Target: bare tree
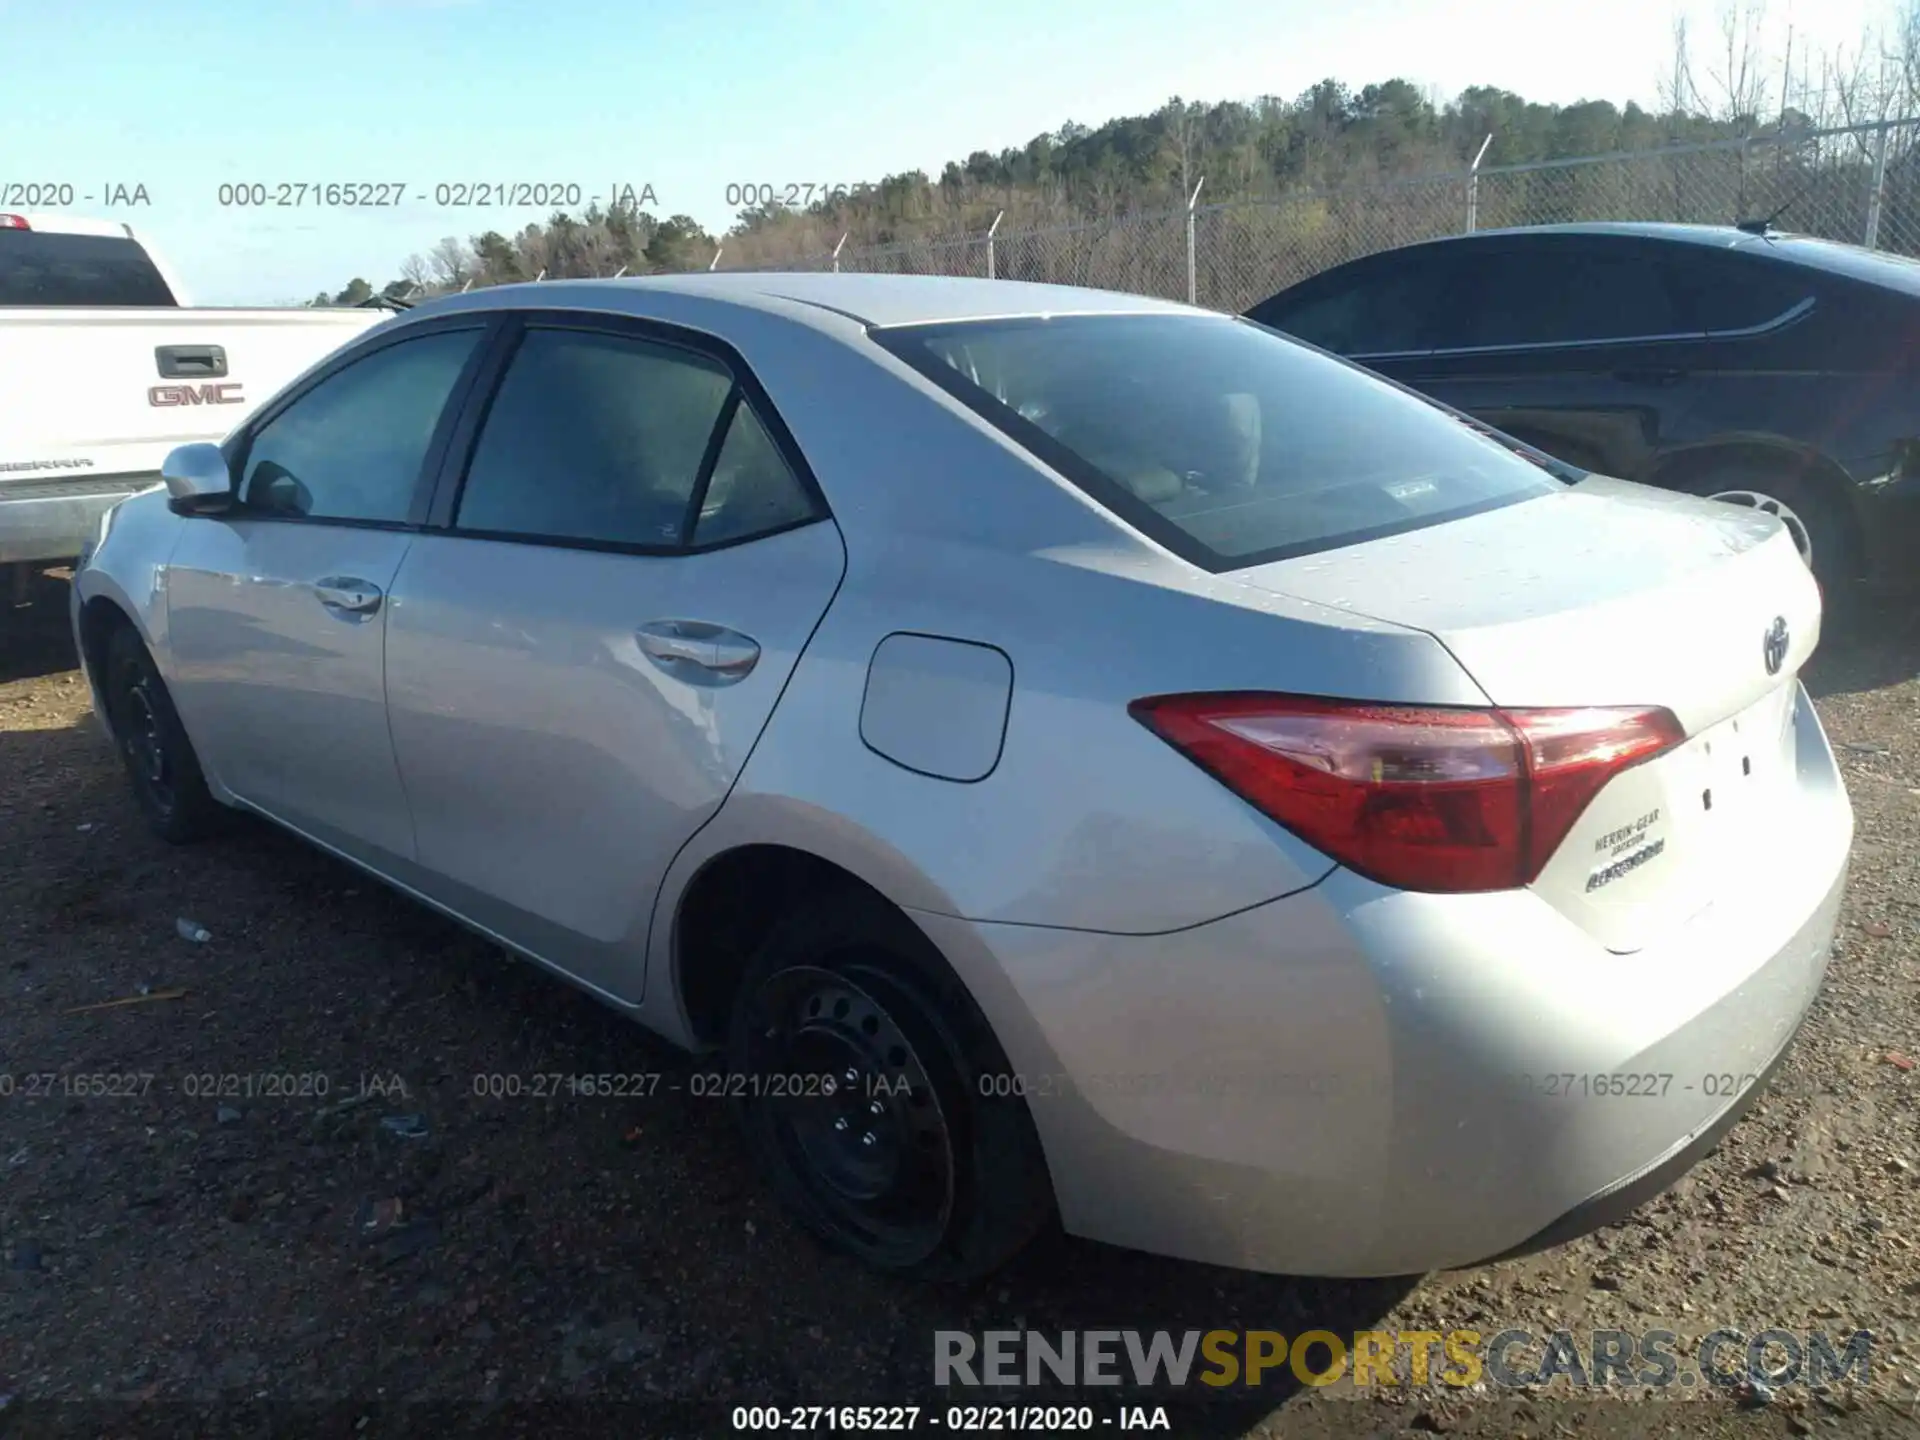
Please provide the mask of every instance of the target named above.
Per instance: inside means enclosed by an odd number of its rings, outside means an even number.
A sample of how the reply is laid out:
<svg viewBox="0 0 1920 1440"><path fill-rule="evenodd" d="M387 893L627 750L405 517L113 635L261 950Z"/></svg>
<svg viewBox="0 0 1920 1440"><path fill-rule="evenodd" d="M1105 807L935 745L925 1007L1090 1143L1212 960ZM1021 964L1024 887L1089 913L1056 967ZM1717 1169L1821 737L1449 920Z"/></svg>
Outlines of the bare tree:
<svg viewBox="0 0 1920 1440"><path fill-rule="evenodd" d="M476 276L479 268L472 250L467 243L453 237L445 237L428 253L427 264L433 287L442 290L456 290Z"/></svg>
<svg viewBox="0 0 1920 1440"><path fill-rule="evenodd" d="M1715 117L1745 128L1753 127L1766 108L1768 93L1762 32L1765 16L1764 0L1733 0L1721 9L1721 29L1723 48L1721 67L1711 72L1718 92Z"/></svg>
<svg viewBox="0 0 1920 1440"><path fill-rule="evenodd" d="M1920 0L1908 0L1896 18L1889 44L1890 60L1899 93L1898 107L1901 113L1910 115L1920 111Z"/></svg>
<svg viewBox="0 0 1920 1440"><path fill-rule="evenodd" d="M1698 90L1692 74L1689 46L1688 21L1682 14L1673 22L1672 33L1673 55L1670 75L1659 83L1659 94L1664 109L1676 119L1694 114L1700 108Z"/></svg>
<svg viewBox="0 0 1920 1440"><path fill-rule="evenodd" d="M416 253L408 257L400 267L400 277L405 280L417 291L424 291L429 287L431 276L431 269L428 261Z"/></svg>

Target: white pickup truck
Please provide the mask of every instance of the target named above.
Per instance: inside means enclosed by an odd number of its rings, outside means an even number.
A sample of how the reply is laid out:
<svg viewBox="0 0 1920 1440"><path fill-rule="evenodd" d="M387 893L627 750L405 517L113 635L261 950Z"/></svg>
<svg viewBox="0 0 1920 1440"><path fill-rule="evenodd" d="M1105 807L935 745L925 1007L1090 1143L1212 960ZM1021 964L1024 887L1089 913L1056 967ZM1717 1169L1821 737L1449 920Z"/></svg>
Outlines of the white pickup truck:
<svg viewBox="0 0 1920 1440"><path fill-rule="evenodd" d="M0 213L0 570L13 568L17 594L31 567L77 557L104 510L127 494L158 482L160 461L177 444L222 440L257 404L347 341L390 316L371 308L192 308L166 266L123 224L59 216Z"/></svg>

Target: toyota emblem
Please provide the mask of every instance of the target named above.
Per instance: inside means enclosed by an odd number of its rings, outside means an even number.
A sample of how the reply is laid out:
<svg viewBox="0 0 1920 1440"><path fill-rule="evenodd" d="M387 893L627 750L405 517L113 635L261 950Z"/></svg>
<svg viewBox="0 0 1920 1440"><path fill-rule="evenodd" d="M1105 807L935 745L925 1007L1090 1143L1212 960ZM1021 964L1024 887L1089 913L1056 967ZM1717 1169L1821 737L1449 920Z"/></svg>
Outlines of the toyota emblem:
<svg viewBox="0 0 1920 1440"><path fill-rule="evenodd" d="M1790 643L1789 631L1784 617L1775 617L1764 637L1763 656L1767 674L1771 676L1779 673L1787 655Z"/></svg>

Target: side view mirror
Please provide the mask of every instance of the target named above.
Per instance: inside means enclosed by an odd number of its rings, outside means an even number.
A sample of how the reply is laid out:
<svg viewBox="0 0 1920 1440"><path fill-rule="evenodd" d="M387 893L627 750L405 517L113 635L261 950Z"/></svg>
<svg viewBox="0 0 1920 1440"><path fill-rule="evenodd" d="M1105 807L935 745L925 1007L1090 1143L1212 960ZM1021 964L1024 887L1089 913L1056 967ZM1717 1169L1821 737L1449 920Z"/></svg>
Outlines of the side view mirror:
<svg viewBox="0 0 1920 1440"><path fill-rule="evenodd" d="M170 498L170 506L179 514L210 513L226 508L232 501L232 478L225 455L217 445L203 442L179 446L168 454L162 464L161 475Z"/></svg>

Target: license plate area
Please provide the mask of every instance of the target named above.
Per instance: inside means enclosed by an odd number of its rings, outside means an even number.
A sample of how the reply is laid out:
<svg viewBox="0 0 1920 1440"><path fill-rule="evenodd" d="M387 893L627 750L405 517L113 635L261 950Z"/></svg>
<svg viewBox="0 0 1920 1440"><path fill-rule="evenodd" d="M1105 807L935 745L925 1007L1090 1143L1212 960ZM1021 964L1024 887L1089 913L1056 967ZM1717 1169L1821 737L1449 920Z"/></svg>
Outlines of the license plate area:
<svg viewBox="0 0 1920 1440"><path fill-rule="evenodd" d="M1754 705L1696 737L1688 745L1689 794L1678 798L1692 814L1692 829L1716 849L1741 851L1767 841L1765 811L1776 796L1778 786L1791 774L1793 685L1779 686Z"/></svg>

